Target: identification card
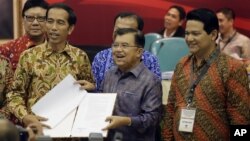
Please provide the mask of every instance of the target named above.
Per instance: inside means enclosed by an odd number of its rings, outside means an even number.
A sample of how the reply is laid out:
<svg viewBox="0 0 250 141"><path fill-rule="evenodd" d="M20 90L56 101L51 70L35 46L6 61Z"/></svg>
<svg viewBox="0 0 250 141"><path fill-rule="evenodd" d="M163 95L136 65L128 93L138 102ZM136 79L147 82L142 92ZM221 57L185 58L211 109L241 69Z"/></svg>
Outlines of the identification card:
<svg viewBox="0 0 250 141"><path fill-rule="evenodd" d="M181 110L181 114L180 119L179 128L178 130L182 132L193 132L193 128L195 119L196 109L194 108L182 108Z"/></svg>

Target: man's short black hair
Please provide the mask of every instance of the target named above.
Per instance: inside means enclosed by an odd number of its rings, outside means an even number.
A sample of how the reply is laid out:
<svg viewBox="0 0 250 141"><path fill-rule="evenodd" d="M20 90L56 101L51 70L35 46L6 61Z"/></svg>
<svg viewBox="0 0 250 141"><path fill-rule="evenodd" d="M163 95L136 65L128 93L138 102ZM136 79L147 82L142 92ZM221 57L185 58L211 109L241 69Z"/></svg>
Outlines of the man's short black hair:
<svg viewBox="0 0 250 141"><path fill-rule="evenodd" d="M143 31L144 23L143 19L138 15L134 13L130 12L121 12L123 13L119 13L118 16L117 14L114 20L114 25L116 21L118 18L133 18L137 21L138 29L138 30Z"/></svg>
<svg viewBox="0 0 250 141"><path fill-rule="evenodd" d="M229 8L222 8L220 9L219 9L215 12L218 13L223 13L223 15L225 15L228 20L234 19L233 20L235 19L235 13L233 9Z"/></svg>
<svg viewBox="0 0 250 141"><path fill-rule="evenodd" d="M187 21L192 20L198 21L203 23L204 25L204 30L208 33L206 34L210 34L213 30L217 30L217 32L219 28L218 19L216 15L212 10L205 8L198 8L200 9L195 9L189 12L188 11L187 17Z"/></svg>
<svg viewBox="0 0 250 141"><path fill-rule="evenodd" d="M172 9L172 8L176 9L179 13L179 19L181 20L185 20L186 16L186 12L184 8L180 6L176 5L171 6L168 10Z"/></svg>
<svg viewBox="0 0 250 141"><path fill-rule="evenodd" d="M114 37L115 38L118 36L120 36L131 33L134 34L135 44L139 46L137 47L144 48L145 42L145 38L143 33L139 30L138 30L131 28L119 28L121 29L117 29L115 32Z"/></svg>
<svg viewBox="0 0 250 141"><path fill-rule="evenodd" d="M77 21L77 19L76 14L75 14L73 9L67 5L63 3L56 3L54 4L53 4L49 6L47 11L46 14L46 20L48 17L48 13L50 9L56 8L65 10L68 14L69 15L68 18L68 22L70 26L73 25L75 25Z"/></svg>
<svg viewBox="0 0 250 141"><path fill-rule="evenodd" d="M27 0L24 5L23 9L22 10L22 17L26 16L24 14L28 9L36 7L40 7L46 10L47 10L49 5L46 1L42 0Z"/></svg>

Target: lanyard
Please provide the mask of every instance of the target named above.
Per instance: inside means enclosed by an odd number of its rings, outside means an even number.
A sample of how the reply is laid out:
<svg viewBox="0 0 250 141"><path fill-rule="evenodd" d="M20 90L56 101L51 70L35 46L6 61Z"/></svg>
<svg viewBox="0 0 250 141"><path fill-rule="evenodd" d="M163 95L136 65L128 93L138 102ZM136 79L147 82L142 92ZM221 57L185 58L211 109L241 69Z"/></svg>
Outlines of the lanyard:
<svg viewBox="0 0 250 141"><path fill-rule="evenodd" d="M217 50L214 50L212 54L206 62L204 66L201 68L200 73L197 77L197 79L191 82L190 89L189 87L189 92L187 98L187 102L189 106L192 102L194 93L196 87L200 81L204 76L208 70L212 62L218 57L220 51L218 46L216 49ZM194 70L194 61L192 61L191 65L190 69L191 67L191 75L189 76L193 76Z"/></svg>
<svg viewBox="0 0 250 141"><path fill-rule="evenodd" d="M225 48L232 40L236 35L237 31L234 32L234 33L227 41L221 49L222 50L226 49ZM219 42L221 42L220 40ZM219 45L220 45L220 44L219 43Z"/></svg>

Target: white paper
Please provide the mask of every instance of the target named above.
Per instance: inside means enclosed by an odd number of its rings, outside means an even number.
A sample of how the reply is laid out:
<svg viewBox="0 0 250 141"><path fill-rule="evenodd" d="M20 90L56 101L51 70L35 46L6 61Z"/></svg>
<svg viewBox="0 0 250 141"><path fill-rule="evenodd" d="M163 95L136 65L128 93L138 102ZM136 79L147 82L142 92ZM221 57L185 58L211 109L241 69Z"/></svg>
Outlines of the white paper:
<svg viewBox="0 0 250 141"><path fill-rule="evenodd" d="M99 93L101 94L89 94L85 97L81 103L78 108L77 114L73 127L71 135L73 137L88 137L90 132L97 133L102 133L103 137L107 137L107 131L103 131L101 130L105 127L110 123L106 122L105 121L106 117L112 115L113 110L116 98L116 94L112 93L107 94L103 93Z"/></svg>
<svg viewBox="0 0 250 141"><path fill-rule="evenodd" d="M70 114L65 117L65 119L61 120L63 121L58 124L58 125L51 129L45 128L43 129L44 135L47 135L53 138L65 138L70 137L73 124L75 116L77 109L74 109Z"/></svg>
<svg viewBox="0 0 250 141"><path fill-rule="evenodd" d="M59 83L50 91L44 96L33 106L32 105L32 110L35 114L49 119L45 122L43 123L46 124L53 128L58 124L72 111L77 107L82 99L87 93L85 90L80 90L80 84L74 84L75 80L73 76L69 74Z"/></svg>

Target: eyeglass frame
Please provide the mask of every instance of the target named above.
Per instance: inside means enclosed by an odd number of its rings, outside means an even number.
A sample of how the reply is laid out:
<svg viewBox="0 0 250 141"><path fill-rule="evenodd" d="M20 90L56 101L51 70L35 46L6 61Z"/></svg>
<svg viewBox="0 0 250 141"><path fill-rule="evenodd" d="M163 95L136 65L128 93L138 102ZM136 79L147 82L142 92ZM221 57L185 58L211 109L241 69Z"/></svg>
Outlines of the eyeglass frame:
<svg viewBox="0 0 250 141"><path fill-rule="evenodd" d="M137 45L130 45L127 43L113 43L112 42L111 47L117 49L115 48L121 47L122 49L126 49L130 47L140 47ZM116 45L118 46L113 46Z"/></svg>
<svg viewBox="0 0 250 141"><path fill-rule="evenodd" d="M36 20L39 22L45 22L46 20L46 16L36 16L24 15L25 20L32 23L33 22ZM30 18L30 19L29 20L29 18ZM40 19L39 20L39 18L40 18Z"/></svg>

